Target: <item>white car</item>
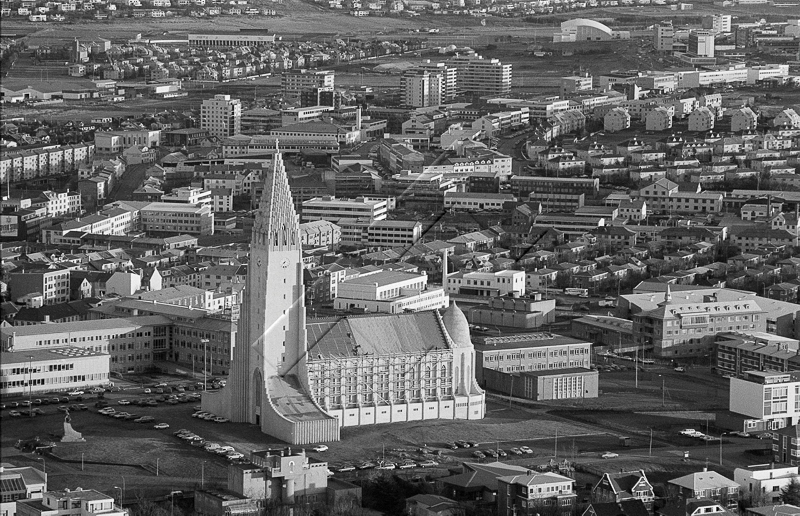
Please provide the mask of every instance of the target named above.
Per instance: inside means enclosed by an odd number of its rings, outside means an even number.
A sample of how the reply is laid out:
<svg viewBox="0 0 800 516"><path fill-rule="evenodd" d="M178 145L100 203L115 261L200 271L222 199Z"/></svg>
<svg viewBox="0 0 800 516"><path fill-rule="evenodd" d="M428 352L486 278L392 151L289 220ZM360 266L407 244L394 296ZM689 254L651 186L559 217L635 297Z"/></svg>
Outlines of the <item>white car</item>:
<svg viewBox="0 0 800 516"><path fill-rule="evenodd" d="M218 416L213 419L214 422L219 423L225 423L229 421L227 418L221 417Z"/></svg>
<svg viewBox="0 0 800 516"><path fill-rule="evenodd" d="M520 449L523 453L528 454L533 454L533 450L530 447L526 446L521 446Z"/></svg>
<svg viewBox="0 0 800 516"><path fill-rule="evenodd" d="M381 470L392 470L396 469L396 464L392 462L385 462L380 464L374 469Z"/></svg>
<svg viewBox="0 0 800 516"><path fill-rule="evenodd" d="M611 452L607 452L603 454L600 456L604 459L608 459L620 457L618 453Z"/></svg>
<svg viewBox="0 0 800 516"><path fill-rule="evenodd" d="M679 367L675 367L674 370L675 372L679 372L681 373L686 372L686 369L684 367L680 366Z"/></svg>
<svg viewBox="0 0 800 516"><path fill-rule="evenodd" d="M680 434L685 436L692 437L701 437L705 434L694 429L688 428L690 429L685 429L681 431L680 430Z"/></svg>
<svg viewBox="0 0 800 516"><path fill-rule="evenodd" d="M85 391L77 390L75 391L68 392L68 395L71 396L76 396L83 395Z"/></svg>
<svg viewBox="0 0 800 516"><path fill-rule="evenodd" d="M155 425L154 424L154 429L165 429L169 428L169 424L165 423L162 422Z"/></svg>
<svg viewBox="0 0 800 516"><path fill-rule="evenodd" d="M324 445L319 445L315 446L311 449L317 452L324 452L328 450L329 448L328 446Z"/></svg>
<svg viewBox="0 0 800 516"><path fill-rule="evenodd" d="M236 460L243 459L244 457L243 453L233 451L227 454L226 456L228 460Z"/></svg>
<svg viewBox="0 0 800 516"><path fill-rule="evenodd" d="M130 405L131 403L130 401L125 399L118 400L118 405Z"/></svg>

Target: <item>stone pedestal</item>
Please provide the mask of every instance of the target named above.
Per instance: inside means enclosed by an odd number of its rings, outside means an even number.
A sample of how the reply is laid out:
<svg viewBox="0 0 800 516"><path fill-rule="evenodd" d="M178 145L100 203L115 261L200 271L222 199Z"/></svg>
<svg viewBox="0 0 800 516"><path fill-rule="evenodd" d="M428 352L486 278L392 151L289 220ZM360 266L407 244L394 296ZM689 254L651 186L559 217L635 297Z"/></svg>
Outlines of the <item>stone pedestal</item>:
<svg viewBox="0 0 800 516"><path fill-rule="evenodd" d="M70 422L66 421L63 423L64 427L64 435L61 440L61 442L86 442L81 433L73 429Z"/></svg>

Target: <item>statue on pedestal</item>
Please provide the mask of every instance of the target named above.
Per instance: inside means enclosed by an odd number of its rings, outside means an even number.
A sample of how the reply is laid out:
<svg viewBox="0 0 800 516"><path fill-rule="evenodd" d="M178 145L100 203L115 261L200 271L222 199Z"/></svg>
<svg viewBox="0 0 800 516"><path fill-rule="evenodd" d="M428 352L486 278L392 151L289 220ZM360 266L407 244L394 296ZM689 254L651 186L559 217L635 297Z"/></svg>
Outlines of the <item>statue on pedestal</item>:
<svg viewBox="0 0 800 516"><path fill-rule="evenodd" d="M71 417L68 408L65 414L65 419L63 424L64 428L64 435L61 440L61 442L85 442L85 440L80 432L75 431L72 427L71 422Z"/></svg>

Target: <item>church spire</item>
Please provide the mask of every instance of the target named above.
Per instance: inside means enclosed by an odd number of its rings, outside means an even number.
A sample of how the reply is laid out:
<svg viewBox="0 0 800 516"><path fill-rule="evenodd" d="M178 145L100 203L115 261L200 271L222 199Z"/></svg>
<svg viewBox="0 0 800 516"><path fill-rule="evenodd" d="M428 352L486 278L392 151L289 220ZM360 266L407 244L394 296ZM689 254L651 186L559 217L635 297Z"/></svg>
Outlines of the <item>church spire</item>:
<svg viewBox="0 0 800 516"><path fill-rule="evenodd" d="M290 190L284 162L276 139L276 150L273 156L272 168L265 179L255 224L253 237L256 244L262 244L272 250L279 250L300 249L299 225Z"/></svg>

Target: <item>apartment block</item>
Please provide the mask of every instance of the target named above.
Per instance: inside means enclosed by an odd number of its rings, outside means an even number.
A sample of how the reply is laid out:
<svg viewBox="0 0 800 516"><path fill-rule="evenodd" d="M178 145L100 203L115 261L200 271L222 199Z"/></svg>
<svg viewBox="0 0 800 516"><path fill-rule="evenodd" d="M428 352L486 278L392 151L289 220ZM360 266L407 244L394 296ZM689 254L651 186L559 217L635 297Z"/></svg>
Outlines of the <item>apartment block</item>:
<svg viewBox="0 0 800 516"><path fill-rule="evenodd" d="M146 130L117 131L95 131L94 140L97 154L120 154L126 149L132 146L148 147L153 148L160 146L161 140L161 130Z"/></svg>
<svg viewBox="0 0 800 516"><path fill-rule="evenodd" d="M241 133L241 101L238 99L233 99L230 95L218 94L211 99L207 99L202 102L200 113L200 128L204 130L208 131L209 135L223 138L236 135Z"/></svg>
<svg viewBox="0 0 800 516"><path fill-rule="evenodd" d="M448 294L487 296L506 296L519 297L525 294L525 271L504 270L496 272L458 272L448 275L446 285Z"/></svg>
<svg viewBox="0 0 800 516"><path fill-rule="evenodd" d="M177 203L158 202L149 204L140 210L141 222L141 228L151 236L167 236L180 234L199 235L212 235L214 231L214 213L209 205L197 205Z"/></svg>
<svg viewBox="0 0 800 516"><path fill-rule="evenodd" d="M457 70L457 91L480 95L506 95L510 92L512 73L512 65L503 63L497 59L485 59L478 55L470 56L457 56L446 62Z"/></svg>
<svg viewBox="0 0 800 516"><path fill-rule="evenodd" d="M281 78L281 93L284 99L291 98L299 98L303 91L319 88L334 87L334 78L335 76L333 71L300 69L301 70L288 70L282 73Z"/></svg>
<svg viewBox="0 0 800 516"><path fill-rule="evenodd" d="M485 370L511 373L561 370L578 368L590 369L592 342L544 332L512 335L500 337L485 337L483 344L476 344L476 379L483 385Z"/></svg>
<svg viewBox="0 0 800 516"><path fill-rule="evenodd" d="M27 393L37 393L72 390L85 387L95 387L109 383L109 354L65 345L45 349L39 348L0 352L2 366L0 370L0 395L19 395ZM35 328L49 325L34 325L20 328ZM7 349L4 342L3 349Z"/></svg>
<svg viewBox="0 0 800 516"><path fill-rule="evenodd" d="M359 218L366 219L371 222L385 220L388 212L388 200L367 199L363 197L352 199L338 199L333 196L326 196L321 198L316 198L303 202L301 221L305 223L318 220L326 220L334 223L343 218Z"/></svg>
<svg viewBox="0 0 800 516"><path fill-rule="evenodd" d="M758 422L765 422L768 429L777 429L797 425L800 418L800 372L791 372L783 373L768 371L747 371L742 378L730 378L729 410Z"/></svg>
<svg viewBox="0 0 800 516"><path fill-rule="evenodd" d="M419 69L412 69L403 73L401 77L401 104L405 106L414 107L419 107L438 106L444 102L445 80L443 74Z"/></svg>

